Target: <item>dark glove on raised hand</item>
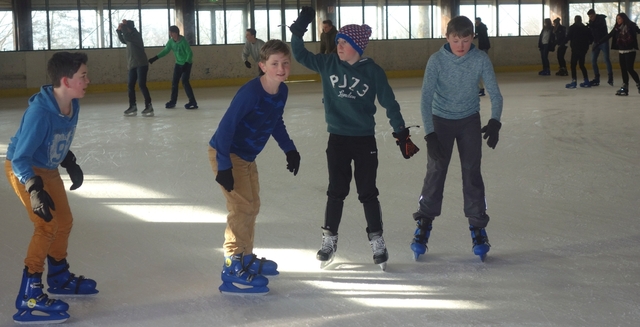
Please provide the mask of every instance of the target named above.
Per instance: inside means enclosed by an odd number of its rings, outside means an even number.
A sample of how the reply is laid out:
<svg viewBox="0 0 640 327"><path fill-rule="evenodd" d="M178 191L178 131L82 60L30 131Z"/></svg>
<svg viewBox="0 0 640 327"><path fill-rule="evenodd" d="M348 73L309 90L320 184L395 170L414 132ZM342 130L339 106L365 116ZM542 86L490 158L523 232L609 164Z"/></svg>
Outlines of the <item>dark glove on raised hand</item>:
<svg viewBox="0 0 640 327"><path fill-rule="evenodd" d="M291 172L296 176L298 172L301 158L299 152L295 150L291 150L286 153L287 167L287 169Z"/></svg>
<svg viewBox="0 0 640 327"><path fill-rule="evenodd" d="M409 128L406 128L398 133L392 133L393 137L396 138L396 143L400 148L402 155L405 159L408 159L418 152L419 148L411 141L409 132Z"/></svg>
<svg viewBox="0 0 640 327"><path fill-rule="evenodd" d="M41 218L46 222L50 222L53 218L50 210L55 210L55 206L49 194L43 189L44 185L41 177L36 175L25 182L25 187L26 191L30 194L30 201L33 212Z"/></svg>
<svg viewBox="0 0 640 327"><path fill-rule="evenodd" d="M435 160L439 160L444 159L445 155L444 154L444 150L441 144L438 139L437 135L434 131L425 136L425 139L427 144L428 156Z"/></svg>
<svg viewBox="0 0 640 327"><path fill-rule="evenodd" d="M80 187L83 183L83 172L80 167L76 162L76 158L72 151L68 151L68 152L64 160L59 165L65 168L72 182L70 190L74 190Z"/></svg>
<svg viewBox="0 0 640 327"><path fill-rule="evenodd" d="M307 6L303 6L300 12L298 18L294 22L289 28L292 34L298 36L302 38L307 30L308 25L312 22L315 17L315 10L311 7Z"/></svg>
<svg viewBox="0 0 640 327"><path fill-rule="evenodd" d="M152 64L159 59L158 56L155 56L153 57L148 60L149 64Z"/></svg>
<svg viewBox="0 0 640 327"><path fill-rule="evenodd" d="M252 66L250 62L249 61L245 61L244 63L247 68L251 68Z"/></svg>
<svg viewBox="0 0 640 327"><path fill-rule="evenodd" d="M482 128L480 132L484 134L483 138L487 139L487 144L490 148L495 149L499 139L499 131L502 124L498 121L494 119L490 119L487 125Z"/></svg>
<svg viewBox="0 0 640 327"><path fill-rule="evenodd" d="M218 173L215 180L229 192L231 192L234 188L234 179L232 173L232 168L224 170L218 171Z"/></svg>

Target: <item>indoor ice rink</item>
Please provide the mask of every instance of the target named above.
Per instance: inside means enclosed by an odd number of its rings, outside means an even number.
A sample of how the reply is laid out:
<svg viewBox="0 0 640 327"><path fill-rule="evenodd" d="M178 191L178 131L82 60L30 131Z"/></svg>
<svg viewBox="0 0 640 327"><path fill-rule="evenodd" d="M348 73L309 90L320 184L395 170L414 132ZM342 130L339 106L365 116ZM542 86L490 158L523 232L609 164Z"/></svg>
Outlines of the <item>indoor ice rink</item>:
<svg viewBox="0 0 640 327"><path fill-rule="evenodd" d="M587 89L564 89L568 77L540 76L533 72L497 73L504 102L500 140L495 150L483 146L483 172L490 223L486 229L492 246L485 263L472 253L467 221L463 214L460 167L455 154L448 174L442 215L435 220L427 254L416 262L409 247L415 227L413 218L426 169L427 154L423 129L412 129L412 138L422 150L409 160L402 159L383 109L378 107L376 135L379 151L378 185L384 221L384 235L390 255L386 273L373 263L362 210L354 186L346 202L335 261L322 271L315 255L320 246L327 182L325 151L327 139L320 82L290 83L284 121L303 159L297 177L287 171L285 155L272 140L258 157L262 204L256 228L255 253L277 261L281 275L270 278L269 295L252 297L221 294L218 289L223 261L222 246L226 215L225 201L208 162L207 145L238 87L194 88L200 110L163 109L169 90L153 90L155 117L123 117L128 102L126 92L88 93L82 101L79 121L72 148L85 175L83 187L67 193L75 220L69 247L71 271L97 280L100 293L88 298L60 297L70 304L68 326L499 326L638 326L640 322L640 225L638 221L640 193L640 95L633 87L628 97L615 97L616 88L605 84ZM6 181L0 183L0 203L3 225L0 229L0 326L12 326L25 253L33 228L22 205ZM408 125L421 124L419 105L422 78L389 79ZM4 98L0 115L0 159L5 156L7 144L16 131L27 103L27 97ZM490 95L481 98L483 124L489 119ZM619 70L614 71L618 88L620 83ZM187 100L181 90L178 105Z"/></svg>

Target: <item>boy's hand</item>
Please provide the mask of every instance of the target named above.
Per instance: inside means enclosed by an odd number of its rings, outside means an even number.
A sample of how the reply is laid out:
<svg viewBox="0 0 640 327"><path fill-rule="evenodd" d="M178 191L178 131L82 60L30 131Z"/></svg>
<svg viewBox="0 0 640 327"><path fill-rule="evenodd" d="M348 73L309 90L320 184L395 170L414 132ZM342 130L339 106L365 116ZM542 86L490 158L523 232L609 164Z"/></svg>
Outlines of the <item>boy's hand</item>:
<svg viewBox="0 0 640 327"><path fill-rule="evenodd" d="M153 57L148 60L149 64L152 64L159 59L158 56L155 56Z"/></svg>
<svg viewBox="0 0 640 327"><path fill-rule="evenodd" d="M495 149L499 139L499 131L501 127L501 123L494 119L490 119L487 125L482 128L480 132L484 134L483 138L488 139L487 143L490 148Z"/></svg>
<svg viewBox="0 0 640 327"><path fill-rule="evenodd" d="M438 160L444 159L445 155L444 154L444 150L441 144L438 139L437 135L434 131L425 136L425 139L427 144L428 156L437 161Z"/></svg>
<svg viewBox="0 0 640 327"><path fill-rule="evenodd" d="M294 22L289 28L292 34L298 36L302 38L307 30L308 25L312 22L315 17L315 10L311 7L307 6L303 6L300 12L298 18Z"/></svg>
<svg viewBox="0 0 640 327"><path fill-rule="evenodd" d="M408 159L418 152L419 148L411 141L409 132L409 128L405 128L398 133L392 133L393 137L396 138L396 143L400 148L402 155L405 159Z"/></svg>
<svg viewBox="0 0 640 327"><path fill-rule="evenodd" d="M224 170L218 171L218 173L215 180L228 192L231 192L234 188L234 179L232 173L232 168Z"/></svg>
<svg viewBox="0 0 640 327"><path fill-rule="evenodd" d="M299 169L300 163L301 158L299 152L295 150L291 150L286 153L287 167L287 169L291 172L296 176Z"/></svg>
<svg viewBox="0 0 640 327"><path fill-rule="evenodd" d="M67 155L60 165L61 166L66 169L66 170L69 175L72 182L72 187L71 185L70 190L74 190L80 187L83 183L83 172L80 167L76 162L76 158L72 151L68 151Z"/></svg>
<svg viewBox="0 0 640 327"><path fill-rule="evenodd" d="M30 194L30 201L33 212L41 218L46 222L50 222L53 218L50 210L55 210L55 206L49 194L43 189L44 185L41 177L36 175L25 182L25 187L26 191Z"/></svg>
<svg viewBox="0 0 640 327"><path fill-rule="evenodd" d="M247 68L251 68L252 66L250 62L249 61L245 61L244 63Z"/></svg>

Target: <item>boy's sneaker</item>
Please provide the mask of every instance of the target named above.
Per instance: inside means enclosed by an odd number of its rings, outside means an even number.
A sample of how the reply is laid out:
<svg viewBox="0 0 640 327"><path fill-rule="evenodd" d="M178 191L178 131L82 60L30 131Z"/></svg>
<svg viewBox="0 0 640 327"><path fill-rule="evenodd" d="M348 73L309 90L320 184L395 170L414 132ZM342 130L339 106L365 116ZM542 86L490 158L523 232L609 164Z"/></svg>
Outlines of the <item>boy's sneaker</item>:
<svg viewBox="0 0 640 327"><path fill-rule="evenodd" d="M198 109L198 106L196 102L190 102L184 105L185 109L190 109L190 110L194 109Z"/></svg>
<svg viewBox="0 0 640 327"><path fill-rule="evenodd" d="M154 111L153 107L151 103L150 103L146 105L144 110L143 110L141 114L144 116L154 116Z"/></svg>
<svg viewBox="0 0 640 327"><path fill-rule="evenodd" d="M133 105L130 105L129 108L124 111L124 115L127 116L133 116L137 115L137 107L134 103Z"/></svg>
<svg viewBox="0 0 640 327"><path fill-rule="evenodd" d="M373 252L373 257L374 263L379 265L384 272L386 269L386 263L388 259L388 253L384 239L382 235L382 231L372 233L368 233L369 242Z"/></svg>
<svg viewBox="0 0 640 327"><path fill-rule="evenodd" d="M177 103L173 102L170 101L166 103L165 106L166 109L171 109L175 108L176 104Z"/></svg>

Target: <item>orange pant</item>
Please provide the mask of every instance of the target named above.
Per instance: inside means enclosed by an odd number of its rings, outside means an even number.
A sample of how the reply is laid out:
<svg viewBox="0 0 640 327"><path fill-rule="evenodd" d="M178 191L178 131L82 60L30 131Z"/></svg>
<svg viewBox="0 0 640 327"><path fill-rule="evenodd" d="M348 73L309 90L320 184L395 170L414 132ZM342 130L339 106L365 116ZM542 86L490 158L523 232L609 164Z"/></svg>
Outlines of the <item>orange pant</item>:
<svg viewBox="0 0 640 327"><path fill-rule="evenodd" d="M254 234L256 221L260 206L258 172L256 162L248 162L242 159L235 154L231 154L231 160L233 168L232 173L234 180L234 188L231 192L227 192L221 185L220 187L226 199L226 205L229 212L227 219L227 224L225 232L225 241L223 247L226 256L243 253L248 254L253 253ZM216 150L210 147L208 148L209 158L214 174L217 175L218 170L218 166L216 158Z"/></svg>
<svg viewBox="0 0 640 327"><path fill-rule="evenodd" d="M73 224L73 220L63 182L57 169L53 170L45 169L34 167L35 174L42 178L44 185L44 189L51 197L55 206L55 210L51 211L53 219L48 223L34 213L33 213L30 202L30 195L26 192L25 187L13 173L11 162L8 160L5 161L5 173L10 184L26 209L29 217L34 225L34 233L30 242L24 263L30 273L39 273L44 272L44 268L45 260L48 255L57 260L65 259L67 255L68 240Z"/></svg>

